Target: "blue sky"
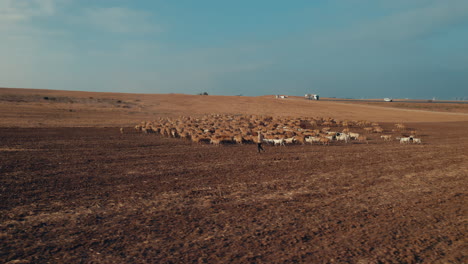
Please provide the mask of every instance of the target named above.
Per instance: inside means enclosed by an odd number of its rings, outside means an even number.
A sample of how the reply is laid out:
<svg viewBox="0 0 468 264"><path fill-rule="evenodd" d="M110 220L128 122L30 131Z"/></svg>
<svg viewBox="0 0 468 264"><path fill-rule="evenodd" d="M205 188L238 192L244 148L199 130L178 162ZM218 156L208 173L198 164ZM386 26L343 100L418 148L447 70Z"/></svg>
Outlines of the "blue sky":
<svg viewBox="0 0 468 264"><path fill-rule="evenodd" d="M230 1L206 0L0 0L0 87L8 87L136 93L181 93L194 94L205 91L210 94L254 96L268 94L302 95L306 93L317 93L324 97L380 98L384 97L453 99L468 96L468 0L317 0L313 1L247 0Z"/></svg>

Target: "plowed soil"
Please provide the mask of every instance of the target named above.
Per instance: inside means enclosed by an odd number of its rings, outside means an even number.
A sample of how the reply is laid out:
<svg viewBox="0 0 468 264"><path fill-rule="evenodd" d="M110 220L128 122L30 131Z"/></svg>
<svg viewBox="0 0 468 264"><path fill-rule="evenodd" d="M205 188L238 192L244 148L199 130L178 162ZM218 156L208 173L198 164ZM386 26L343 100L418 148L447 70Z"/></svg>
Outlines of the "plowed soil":
<svg viewBox="0 0 468 264"><path fill-rule="evenodd" d="M321 263L467 263L467 229L468 121L446 122L405 123L419 131L424 144L401 145L397 141L383 142L375 138L368 143L336 144L330 146L298 145L283 147L266 146L266 153L257 154L255 145L227 145L218 147L158 136L133 133L119 134L119 128L0 128L0 263L25 263Z"/></svg>

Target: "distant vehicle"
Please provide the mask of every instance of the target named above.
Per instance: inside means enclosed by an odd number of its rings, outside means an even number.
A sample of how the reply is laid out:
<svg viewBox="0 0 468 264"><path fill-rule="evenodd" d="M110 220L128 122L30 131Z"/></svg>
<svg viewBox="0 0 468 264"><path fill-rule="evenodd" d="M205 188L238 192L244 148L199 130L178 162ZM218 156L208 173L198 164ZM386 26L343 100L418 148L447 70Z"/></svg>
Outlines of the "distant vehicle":
<svg viewBox="0 0 468 264"><path fill-rule="evenodd" d="M389 98L384 98L384 101L387 102L393 102L393 99Z"/></svg>
<svg viewBox="0 0 468 264"><path fill-rule="evenodd" d="M315 94L305 94L305 98L309 100L319 100L319 95Z"/></svg>

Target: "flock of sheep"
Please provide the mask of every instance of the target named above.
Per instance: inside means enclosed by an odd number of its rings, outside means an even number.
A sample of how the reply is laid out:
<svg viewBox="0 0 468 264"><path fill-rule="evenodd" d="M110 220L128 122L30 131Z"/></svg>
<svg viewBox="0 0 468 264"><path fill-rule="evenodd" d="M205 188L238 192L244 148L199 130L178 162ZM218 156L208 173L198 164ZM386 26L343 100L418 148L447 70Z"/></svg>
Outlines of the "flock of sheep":
<svg viewBox="0 0 468 264"><path fill-rule="evenodd" d="M328 145L333 142L343 142L347 143L353 140L368 143L368 135L381 134L381 139L386 141L393 140L393 136L383 132L403 132L407 128L402 124L395 124L395 128L390 131L385 131L378 123L361 120L349 120L339 121L332 118L325 118L303 117L299 118L250 115L228 115L212 114L200 117L160 118L154 121L145 121L135 126L136 131L148 134L157 133L167 137L186 139L196 143L208 143L216 145L229 144L258 143L258 133L262 133L265 143L284 146L288 144L319 144ZM421 143L421 139L415 137L417 131L410 131L411 136L396 138L401 143ZM123 127L120 133L124 133Z"/></svg>

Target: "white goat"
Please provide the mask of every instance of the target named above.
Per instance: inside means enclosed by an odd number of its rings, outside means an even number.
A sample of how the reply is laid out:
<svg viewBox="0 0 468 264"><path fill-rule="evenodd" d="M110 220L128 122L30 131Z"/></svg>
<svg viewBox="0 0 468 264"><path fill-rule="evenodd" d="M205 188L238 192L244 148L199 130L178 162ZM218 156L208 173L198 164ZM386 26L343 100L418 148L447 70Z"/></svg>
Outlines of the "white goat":
<svg viewBox="0 0 468 264"><path fill-rule="evenodd" d="M285 146L285 140L283 139L274 139L272 140L275 146Z"/></svg>
<svg viewBox="0 0 468 264"><path fill-rule="evenodd" d="M348 143L349 139L350 141L350 136L346 134L339 134L341 135L337 135L336 138L337 141L345 141L345 143Z"/></svg>
<svg viewBox="0 0 468 264"><path fill-rule="evenodd" d="M349 135L351 139L357 140L359 137L360 136L359 133L350 132Z"/></svg>
<svg viewBox="0 0 468 264"><path fill-rule="evenodd" d="M308 136L310 137L306 137L305 140L307 142L312 144L315 143L320 143L320 137Z"/></svg>
<svg viewBox="0 0 468 264"><path fill-rule="evenodd" d="M406 144L410 143L413 139L414 138L408 137L404 137L400 138L400 144Z"/></svg>

